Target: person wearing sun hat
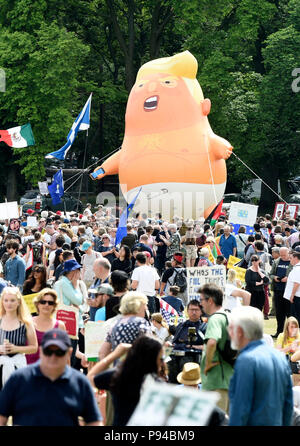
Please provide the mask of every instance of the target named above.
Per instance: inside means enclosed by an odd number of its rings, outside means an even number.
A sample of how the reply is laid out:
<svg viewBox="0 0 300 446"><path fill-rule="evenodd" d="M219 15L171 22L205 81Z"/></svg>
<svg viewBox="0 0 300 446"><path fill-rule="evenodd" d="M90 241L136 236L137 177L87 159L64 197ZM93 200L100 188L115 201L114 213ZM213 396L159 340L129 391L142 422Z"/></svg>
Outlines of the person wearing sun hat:
<svg viewBox="0 0 300 446"><path fill-rule="evenodd" d="M82 316L84 308L83 306L84 302L84 292L80 284L80 272L81 266L75 259L71 259L64 262L64 267L61 278L54 284L53 289L57 292L59 300L62 300L63 303L68 306L76 306L79 310L79 314L78 325L79 329L84 328L84 324ZM73 366L75 362L75 356L78 340L71 340L73 349L71 360L71 366Z"/></svg>
<svg viewBox="0 0 300 446"><path fill-rule="evenodd" d="M199 364L193 362L189 362L184 364L182 371L177 375L177 380L181 385L192 389L199 390L201 389L201 375L200 368ZM206 424L208 426L224 426L228 425L229 419L225 412L223 410L216 406L213 411L208 420Z"/></svg>
<svg viewBox="0 0 300 446"><path fill-rule="evenodd" d="M93 268L94 263L97 258L101 258L102 256L100 253L93 250L93 246L91 241L87 240L82 243L81 249L84 253L82 257L82 267L83 265L82 274L82 279L89 289L93 282L95 277L94 273Z"/></svg>
<svg viewBox="0 0 300 446"><path fill-rule="evenodd" d="M177 381L181 384L185 385L186 386L191 386L196 388L200 388L202 387L198 385L201 383L201 380L200 365L196 363L192 362L189 362L185 363L182 370L177 376Z"/></svg>

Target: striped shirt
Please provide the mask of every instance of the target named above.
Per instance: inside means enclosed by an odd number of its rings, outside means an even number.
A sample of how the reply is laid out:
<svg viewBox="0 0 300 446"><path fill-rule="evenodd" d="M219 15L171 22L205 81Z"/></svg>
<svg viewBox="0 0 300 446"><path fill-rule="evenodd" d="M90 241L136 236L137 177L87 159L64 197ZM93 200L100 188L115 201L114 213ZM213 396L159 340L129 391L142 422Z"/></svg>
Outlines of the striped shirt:
<svg viewBox="0 0 300 446"><path fill-rule="evenodd" d="M20 326L16 329L12 330L4 330L1 328L2 320L0 320L0 345L4 345L4 339L8 339L11 344L18 346L25 346L26 344L26 326L24 323L20 322ZM14 356L12 355L7 355L10 356Z"/></svg>

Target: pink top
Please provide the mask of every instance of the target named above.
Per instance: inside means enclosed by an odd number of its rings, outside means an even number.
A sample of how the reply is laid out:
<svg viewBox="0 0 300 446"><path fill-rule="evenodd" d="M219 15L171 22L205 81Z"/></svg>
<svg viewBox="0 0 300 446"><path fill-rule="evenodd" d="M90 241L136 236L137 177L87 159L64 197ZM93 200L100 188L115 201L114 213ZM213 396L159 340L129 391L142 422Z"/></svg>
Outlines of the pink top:
<svg viewBox="0 0 300 446"><path fill-rule="evenodd" d="M27 364L32 364L38 361L40 357L39 350L39 348L38 349L36 353L30 354L26 354L25 357L26 355ZM40 347L43 336L46 333L35 329L38 343L38 348ZM58 321L55 321L55 324L53 328L58 328L58 324L59 325Z"/></svg>

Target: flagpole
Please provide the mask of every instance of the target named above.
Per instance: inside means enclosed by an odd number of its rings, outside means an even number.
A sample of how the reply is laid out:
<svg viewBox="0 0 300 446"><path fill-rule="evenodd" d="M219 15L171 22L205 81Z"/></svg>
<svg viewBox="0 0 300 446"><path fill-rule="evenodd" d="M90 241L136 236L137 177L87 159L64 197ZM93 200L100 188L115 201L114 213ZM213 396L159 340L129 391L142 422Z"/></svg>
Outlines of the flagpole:
<svg viewBox="0 0 300 446"><path fill-rule="evenodd" d="M84 156L82 169L86 168L85 167L86 159L87 146L88 136L88 130L87 128L86 135L85 143ZM82 185L83 177L84 173L82 173L80 183L79 191L78 196L78 200L77 205L76 212L78 212L80 196L81 195Z"/></svg>

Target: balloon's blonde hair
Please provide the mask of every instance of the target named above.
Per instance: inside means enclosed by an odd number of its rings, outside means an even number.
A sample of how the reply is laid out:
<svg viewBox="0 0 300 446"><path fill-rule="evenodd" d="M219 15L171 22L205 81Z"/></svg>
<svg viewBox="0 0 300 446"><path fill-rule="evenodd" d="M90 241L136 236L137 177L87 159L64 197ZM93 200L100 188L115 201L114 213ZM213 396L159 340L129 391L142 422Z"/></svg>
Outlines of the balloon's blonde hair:
<svg viewBox="0 0 300 446"><path fill-rule="evenodd" d="M165 73L183 78L184 82L197 103L201 103L204 99L203 93L199 83L196 78L198 63L195 57L188 51L184 51L173 56L156 59L145 63L139 70L137 74L136 83L146 76L157 73Z"/></svg>

